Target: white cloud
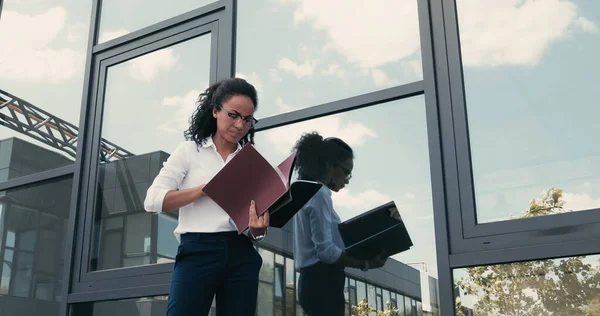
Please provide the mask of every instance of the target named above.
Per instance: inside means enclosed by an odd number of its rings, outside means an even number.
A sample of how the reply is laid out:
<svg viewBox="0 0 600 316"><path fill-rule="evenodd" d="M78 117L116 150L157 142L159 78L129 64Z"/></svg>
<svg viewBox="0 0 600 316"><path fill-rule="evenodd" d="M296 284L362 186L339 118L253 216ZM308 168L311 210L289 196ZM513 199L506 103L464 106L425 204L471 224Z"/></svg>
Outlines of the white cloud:
<svg viewBox="0 0 600 316"><path fill-rule="evenodd" d="M75 42L86 39L87 37L88 32L87 25L86 23L77 23L67 28L69 29L68 30L67 39L69 42Z"/></svg>
<svg viewBox="0 0 600 316"><path fill-rule="evenodd" d="M124 29L119 29L117 30L103 31L101 35L99 37L99 41L97 42L101 43L109 41L116 38L120 37L129 33L130 32Z"/></svg>
<svg viewBox="0 0 600 316"><path fill-rule="evenodd" d="M279 73L277 69L269 69L269 79L274 82L280 82L283 80L279 77Z"/></svg>
<svg viewBox="0 0 600 316"><path fill-rule="evenodd" d="M46 82L58 83L72 78L82 71L85 58L85 53L69 47L57 47L54 43L60 36L67 26L68 11L62 7L55 7L40 14L34 15L21 14L15 11L5 10L0 20L0 38L2 45L0 52L0 78L15 81ZM63 35L68 38L68 33Z"/></svg>
<svg viewBox="0 0 600 316"><path fill-rule="evenodd" d="M278 96L275 102L278 107L279 113L283 113L292 111L294 108L293 106L285 103L284 102L282 98L283 97Z"/></svg>
<svg viewBox="0 0 600 316"><path fill-rule="evenodd" d="M166 48L141 56L129 61L129 75L133 78L140 81L151 81L157 76L160 71L167 71L173 68L177 62L178 58L174 55L173 49Z"/></svg>
<svg viewBox="0 0 600 316"><path fill-rule="evenodd" d="M256 72L253 72L248 75L241 73L236 73L236 77L247 80L247 81L255 87L258 92L262 92L263 88L262 81Z"/></svg>
<svg viewBox="0 0 600 316"><path fill-rule="evenodd" d="M329 64L327 69L323 69L321 72L322 75L335 76L341 79L344 79L345 73L344 69L340 69L342 68L337 64Z"/></svg>
<svg viewBox="0 0 600 316"><path fill-rule="evenodd" d="M461 47L464 66L484 66L491 67L505 65L534 66L543 58L544 51L554 42L567 37L573 26L578 26L583 30L589 32L595 29L595 25L585 18L578 18L578 8L572 1L554 0L510 0L498 1L461 0L457 2L460 24Z"/></svg>
<svg viewBox="0 0 600 316"><path fill-rule="evenodd" d="M588 210L600 208L600 199L595 199L586 193L570 193L567 192L563 193L564 209L568 211L575 211Z"/></svg>
<svg viewBox="0 0 600 316"><path fill-rule="evenodd" d="M281 58L278 63L278 67L280 70L288 72L294 75L298 78L308 77L312 75L314 71L315 67L315 62L307 60L302 64L298 64L288 58Z"/></svg>
<svg viewBox="0 0 600 316"><path fill-rule="evenodd" d="M582 31L590 33L597 33L598 31L598 26L592 21L588 20L588 19L583 17L579 17L575 22L576 24Z"/></svg>
<svg viewBox="0 0 600 316"><path fill-rule="evenodd" d="M412 55L419 49L420 45L417 5L417 1L411 0L400 1L392 0L378 1L376 5L367 5L363 0L331 0L327 1L313 0L295 0L297 6L293 16L296 23L310 23L317 29L324 30L332 41L323 47L324 51L334 50L346 57L351 63L355 63L363 67L376 67L390 62L394 62ZM360 12L359 17L356 12Z"/></svg>
<svg viewBox="0 0 600 316"><path fill-rule="evenodd" d="M264 131L265 137L270 144L274 146L275 150L283 154L288 154L297 140L304 132L318 131L324 137L338 137L342 139L351 146L360 146L369 139L377 136L375 132L361 122L350 121L343 123L341 117L335 116L329 116L321 118L290 125L279 129Z"/></svg>
<svg viewBox="0 0 600 316"><path fill-rule="evenodd" d="M385 72L379 69L372 69L371 71L371 75L374 82L376 86L380 87L383 86L392 86L400 83L396 80L393 80L389 79L389 78Z"/></svg>
<svg viewBox="0 0 600 316"><path fill-rule="evenodd" d="M356 193L351 191L350 189L344 189L340 191L332 194L332 199L334 204L334 208L338 208L349 209L344 212L344 217L348 218L359 214L369 210L392 200L390 196L376 190L372 189Z"/></svg>
<svg viewBox="0 0 600 316"><path fill-rule="evenodd" d="M188 128L188 120L193 112L197 104L196 105L200 91L198 90L192 90L182 96L172 96L163 98L161 105L164 107L169 108L169 115L164 122L159 125L159 129L164 132L169 134L174 133L179 133ZM207 83L201 86L206 86L209 84Z"/></svg>

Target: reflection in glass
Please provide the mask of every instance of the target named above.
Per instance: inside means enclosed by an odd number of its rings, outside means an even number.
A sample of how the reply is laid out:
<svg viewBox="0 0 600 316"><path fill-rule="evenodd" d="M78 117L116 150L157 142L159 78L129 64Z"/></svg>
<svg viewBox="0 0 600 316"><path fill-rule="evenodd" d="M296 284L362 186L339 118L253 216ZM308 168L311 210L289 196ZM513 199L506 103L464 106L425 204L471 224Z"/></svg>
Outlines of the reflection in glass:
<svg viewBox="0 0 600 316"><path fill-rule="evenodd" d="M457 269L453 271L457 297L456 302L457 315L496 315L500 316L509 315L596 315L600 309L600 255L585 256L513 263Z"/></svg>
<svg viewBox="0 0 600 316"><path fill-rule="evenodd" d="M74 304L70 316L112 316L116 315L123 316L150 316L165 315L167 306L167 296L157 296L155 297L145 297L119 300L88 303L84 303ZM208 316L215 316L216 312L215 308L212 308Z"/></svg>
<svg viewBox="0 0 600 316"><path fill-rule="evenodd" d="M77 127L81 105L85 62L92 1L3 1L0 22L0 42L4 44L0 50L0 165L0 182L68 165L73 164L76 150Z"/></svg>
<svg viewBox="0 0 600 316"><path fill-rule="evenodd" d="M343 221L390 201L395 201L404 222L414 244L410 250L391 257L382 269L393 275L402 276L395 284L397 292L405 293L410 297L427 299L423 302L428 312L433 313L439 305L437 297L429 294L437 292L437 267L429 168L429 157L424 100L422 96L376 105L363 109L343 113L281 127L256 134L256 147L271 163L275 164L285 158L296 141L304 132L317 131L325 137L336 136L349 143L355 153L353 176L346 188L332 195L335 210ZM359 282L357 286L357 303L367 296L366 285ZM377 300L374 293L369 293L368 302L373 308L377 308ZM425 263L414 267L405 263ZM375 281L365 280L375 285Z"/></svg>
<svg viewBox="0 0 600 316"><path fill-rule="evenodd" d="M343 5L333 2L324 2L317 0L293 0L289 1L238 1L236 47L236 76L246 78L258 88L262 105L256 114L260 117L265 117L354 96L412 82L422 79L422 73L417 5L415 0L379 2L375 5L366 5L360 0L344 1ZM361 12L358 20L355 12Z"/></svg>
<svg viewBox="0 0 600 316"><path fill-rule="evenodd" d="M98 44L114 39L143 28L209 4L216 0L202 0L198 1L188 0L181 0L172 2L132 0L127 1L107 0L102 0L101 19L99 34ZM140 7L143 8L144 14L139 14Z"/></svg>
<svg viewBox="0 0 600 316"><path fill-rule="evenodd" d="M65 244L65 230L69 213L71 188L72 184L71 179L63 179L40 185L27 186L16 189L0 192L0 243L0 253L2 261L0 265L0 314L10 311L10 315L41 315L58 316L62 286L63 253Z"/></svg>
<svg viewBox="0 0 600 316"><path fill-rule="evenodd" d="M597 105L597 78L600 68L597 58L600 51L598 32L600 25L600 2L575 0L561 1L495 1L485 4L477 0L458 0L457 4L472 163L477 207L477 219L480 223L574 211L600 208L600 148L597 144L597 137L600 133L600 109ZM546 196L557 190L562 190L561 205L548 212L530 212L532 200L544 201Z"/></svg>
<svg viewBox="0 0 600 316"><path fill-rule="evenodd" d="M161 49L108 68L104 100L102 137L119 143L101 148L96 201L94 235L96 248L92 252L91 270L101 270L168 262L174 260L178 244L173 232L177 222L177 212L168 212L158 215L145 212L143 203L147 189L172 151L183 138L183 131L188 127L187 120L193 112L200 90L208 85L210 69L210 35L204 35L167 48Z"/></svg>

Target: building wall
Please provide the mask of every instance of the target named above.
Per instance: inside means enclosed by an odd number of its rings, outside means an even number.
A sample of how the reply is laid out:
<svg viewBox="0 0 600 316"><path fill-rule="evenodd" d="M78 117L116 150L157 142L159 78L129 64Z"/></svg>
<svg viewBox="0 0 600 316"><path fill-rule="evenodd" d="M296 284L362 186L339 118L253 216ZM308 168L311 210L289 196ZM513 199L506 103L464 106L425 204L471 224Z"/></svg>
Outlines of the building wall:
<svg viewBox="0 0 600 316"><path fill-rule="evenodd" d="M247 78L259 91L255 147L273 164L280 163L301 133L314 130L347 140L357 152L351 185L332 199L344 219L393 199L399 206L415 247L397 256L383 269L364 273L348 269L348 301L353 302L353 285L372 302L388 296L383 289L403 295L404 314L483 315L592 315L599 309L598 264L600 229L600 157L597 95L600 7L597 1L564 0L482 1L474 0L419 0L372 2L210 0L165 2L99 1L50 0L46 1L0 1L0 145L0 315L104 315L118 311L137 316L163 314L173 262L175 216L145 214L141 209L142 196L157 170L182 137L198 96L211 82L235 76ZM272 230L261 251L274 265L261 284L261 314L297 308L287 287L284 305L276 292L278 263L287 268L292 241L290 229ZM556 293L549 284L567 290Z"/></svg>

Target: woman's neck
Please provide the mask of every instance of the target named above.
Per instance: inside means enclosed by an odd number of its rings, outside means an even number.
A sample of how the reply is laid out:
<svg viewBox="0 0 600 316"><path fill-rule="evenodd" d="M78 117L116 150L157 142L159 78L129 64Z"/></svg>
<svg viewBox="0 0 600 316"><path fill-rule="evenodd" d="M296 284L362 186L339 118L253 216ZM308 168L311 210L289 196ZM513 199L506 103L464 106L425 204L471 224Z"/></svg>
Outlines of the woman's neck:
<svg viewBox="0 0 600 316"><path fill-rule="evenodd" d="M237 149L237 144L229 142L215 134L212 138L213 142L217 149L217 153L218 151L222 156L226 157L232 153Z"/></svg>

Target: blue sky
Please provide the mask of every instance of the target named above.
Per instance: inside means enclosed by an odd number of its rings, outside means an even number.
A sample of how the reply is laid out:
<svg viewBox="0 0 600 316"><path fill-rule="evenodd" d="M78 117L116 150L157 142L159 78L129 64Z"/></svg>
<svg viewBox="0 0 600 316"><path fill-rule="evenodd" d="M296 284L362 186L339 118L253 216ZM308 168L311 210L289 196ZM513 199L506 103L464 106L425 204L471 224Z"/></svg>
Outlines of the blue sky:
<svg viewBox="0 0 600 316"><path fill-rule="evenodd" d="M600 207L600 150L594 140L600 133L595 95L600 64L595 57L600 49L600 3L588 0L520 0L498 1L458 0L466 90L479 221L483 222L506 219L524 212L530 200L552 185L565 190L566 207L575 210ZM362 1L320 1L272 0L260 2L241 0L238 14L237 75L251 81L259 91L259 118L378 90L422 79L418 22L416 1L391 1L365 8ZM436 268L424 98L415 97L261 133L257 137L257 147L274 163L282 160L302 131L319 130L326 136L339 136L351 144L357 153L355 175L349 187L333 197L338 210L344 219L391 200L396 201L413 237L414 248L396 258L404 262L426 262L430 274L437 276ZM0 71L0 87L74 124L78 124L84 63L91 4L83 1L29 1L7 0L0 22L0 40L14 44L0 52ZM106 107L114 110L107 114L103 136L137 154L160 150L171 152L180 140L198 93L208 85L208 36L204 36L110 68ZM173 7L146 5L144 16L126 21L108 13L103 16L100 37L104 40L133 31L170 15L188 10L194 2L184 1ZM0 139L16 134L2 128ZM131 16L137 12L122 6L122 13ZM5 25L30 25L17 31ZM105 1L107 6L114 6L116 1Z"/></svg>

